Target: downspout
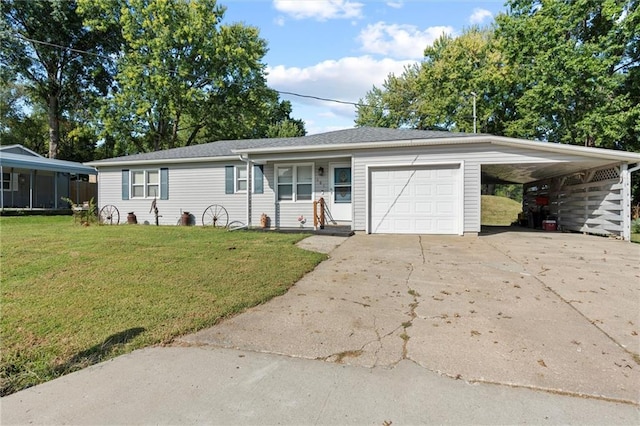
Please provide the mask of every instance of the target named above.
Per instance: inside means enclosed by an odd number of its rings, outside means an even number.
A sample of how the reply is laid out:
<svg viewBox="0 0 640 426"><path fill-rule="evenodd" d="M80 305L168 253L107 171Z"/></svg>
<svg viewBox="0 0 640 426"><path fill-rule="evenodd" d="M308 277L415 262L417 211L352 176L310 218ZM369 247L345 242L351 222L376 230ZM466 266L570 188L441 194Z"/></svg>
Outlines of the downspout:
<svg viewBox="0 0 640 426"><path fill-rule="evenodd" d="M242 155L240 155L239 158L241 161L245 162L246 166L247 185L246 206L246 227L249 228L251 227L251 194L253 190L253 178L251 175L251 163L248 156L246 158Z"/></svg>

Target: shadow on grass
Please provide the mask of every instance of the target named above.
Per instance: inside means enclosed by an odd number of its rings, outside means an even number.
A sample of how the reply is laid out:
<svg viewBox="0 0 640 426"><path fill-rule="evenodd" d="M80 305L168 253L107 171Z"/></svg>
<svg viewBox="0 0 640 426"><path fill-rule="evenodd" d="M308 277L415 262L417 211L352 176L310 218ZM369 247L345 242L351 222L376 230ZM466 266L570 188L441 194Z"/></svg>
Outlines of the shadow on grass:
<svg viewBox="0 0 640 426"><path fill-rule="evenodd" d="M0 368L0 398L55 378L98 363L112 357L129 342L147 329L139 327L125 330L110 336L101 343L93 346L76 354L66 362L54 366L50 366L31 364L26 360L22 359L20 353L4 355Z"/></svg>
<svg viewBox="0 0 640 426"><path fill-rule="evenodd" d="M56 369L56 374L61 375L66 374L98 363L106 359L110 358L112 354L146 330L145 328L139 327L128 329L110 336L101 343L93 346L83 351L79 352L65 363L60 365Z"/></svg>

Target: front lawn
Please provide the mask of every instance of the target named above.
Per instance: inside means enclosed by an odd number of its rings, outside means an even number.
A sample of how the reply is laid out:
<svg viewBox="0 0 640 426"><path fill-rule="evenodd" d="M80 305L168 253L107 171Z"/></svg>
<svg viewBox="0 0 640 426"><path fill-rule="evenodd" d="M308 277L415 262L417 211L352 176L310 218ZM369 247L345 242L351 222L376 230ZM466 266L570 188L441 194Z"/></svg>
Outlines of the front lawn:
<svg viewBox="0 0 640 426"><path fill-rule="evenodd" d="M229 232L211 228L193 227L128 225L110 226L79 226L69 217L32 217L0 217L1 261L2 270L0 336L0 395L5 395L144 346L170 342L174 337L213 325L221 319L285 293L295 282L324 259L325 255L301 250L294 245L303 235L243 231Z"/></svg>

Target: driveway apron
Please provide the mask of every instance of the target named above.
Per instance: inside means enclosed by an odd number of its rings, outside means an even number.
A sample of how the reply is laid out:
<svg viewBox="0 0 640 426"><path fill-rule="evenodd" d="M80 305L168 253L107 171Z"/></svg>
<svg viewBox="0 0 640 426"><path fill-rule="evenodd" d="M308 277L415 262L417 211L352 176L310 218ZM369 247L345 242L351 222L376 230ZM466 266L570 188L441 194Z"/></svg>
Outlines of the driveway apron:
<svg viewBox="0 0 640 426"><path fill-rule="evenodd" d="M405 359L433 372L472 383L484 382L636 404L640 404L640 317L640 245L604 238L573 234L534 232L505 232L478 237L356 234L330 252L330 258L301 280L286 294L208 329L179 339L175 345L205 345L271 353L366 367L392 368Z"/></svg>

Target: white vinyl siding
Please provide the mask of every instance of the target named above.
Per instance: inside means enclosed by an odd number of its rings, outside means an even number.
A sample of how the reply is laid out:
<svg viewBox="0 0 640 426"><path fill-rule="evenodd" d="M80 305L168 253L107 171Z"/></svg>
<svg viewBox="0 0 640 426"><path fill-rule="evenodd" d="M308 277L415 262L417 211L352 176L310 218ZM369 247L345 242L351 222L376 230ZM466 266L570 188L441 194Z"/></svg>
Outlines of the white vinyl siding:
<svg viewBox="0 0 640 426"><path fill-rule="evenodd" d="M156 202L160 216L159 221L161 225L177 225L183 212L188 212L194 216L196 225L202 225L202 214L207 207L213 204L221 205L227 210L230 221L236 220L246 223L246 193L230 194L225 194L225 165L231 165L241 167L246 167L244 163L214 162L205 163L161 165L169 168L169 178L170 192L168 200L162 200L158 197ZM127 212L135 212L139 223L155 224L155 216L150 210L153 198L132 198L128 200L122 200L122 170L125 166L100 168L100 177L98 181L98 202L99 208L108 204L116 206L120 212L121 222L126 221Z"/></svg>
<svg viewBox="0 0 640 426"><path fill-rule="evenodd" d="M260 218L263 213L269 217L269 227L276 227L276 214L275 187L273 184L274 168L273 164L265 164L263 167L263 193L257 194L252 194L251 200L252 226L260 226Z"/></svg>

